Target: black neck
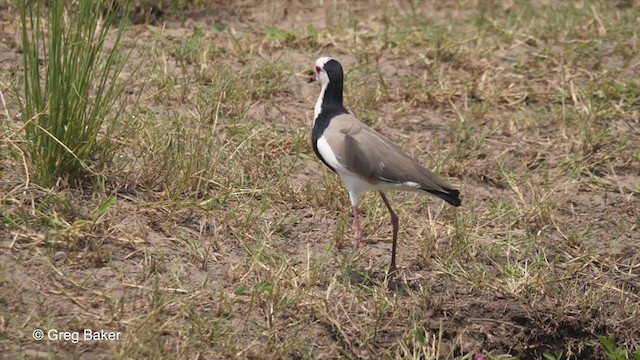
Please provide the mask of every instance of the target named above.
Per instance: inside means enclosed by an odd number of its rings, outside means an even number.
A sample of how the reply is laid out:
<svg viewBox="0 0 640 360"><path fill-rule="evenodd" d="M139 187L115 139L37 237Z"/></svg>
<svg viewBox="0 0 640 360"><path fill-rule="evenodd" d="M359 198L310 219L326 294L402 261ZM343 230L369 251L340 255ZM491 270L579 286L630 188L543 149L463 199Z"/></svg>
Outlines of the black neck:
<svg viewBox="0 0 640 360"><path fill-rule="evenodd" d="M342 79L339 79L340 81L335 80L329 83L326 89L322 100L321 111L319 118L327 118L327 115L331 115L331 117L344 113L348 113L348 112L343 105L343 86Z"/></svg>
<svg viewBox="0 0 640 360"><path fill-rule="evenodd" d="M330 82L327 87L324 94L323 107L327 106L336 106L343 107L343 85L342 81L337 81L333 80L335 81Z"/></svg>

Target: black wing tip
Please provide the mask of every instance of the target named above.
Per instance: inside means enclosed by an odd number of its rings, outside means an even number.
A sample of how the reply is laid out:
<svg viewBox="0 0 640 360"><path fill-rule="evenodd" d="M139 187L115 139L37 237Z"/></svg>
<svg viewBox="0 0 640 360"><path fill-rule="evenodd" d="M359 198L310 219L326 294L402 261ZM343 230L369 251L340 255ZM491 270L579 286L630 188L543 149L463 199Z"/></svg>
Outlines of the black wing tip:
<svg viewBox="0 0 640 360"><path fill-rule="evenodd" d="M442 198L450 204L455 207L459 207L462 203L460 198L459 197L459 191L457 190L454 190L450 191L446 198Z"/></svg>
<svg viewBox="0 0 640 360"><path fill-rule="evenodd" d="M458 197L456 197L449 200L447 199L446 201L450 204L455 207L457 207L461 206L462 202L461 201Z"/></svg>
<svg viewBox="0 0 640 360"><path fill-rule="evenodd" d="M451 189L447 189L447 192L437 191L428 191L432 194L442 199L451 205L455 207L459 207L462 203L460 197L459 199L459 194L460 194L458 190Z"/></svg>

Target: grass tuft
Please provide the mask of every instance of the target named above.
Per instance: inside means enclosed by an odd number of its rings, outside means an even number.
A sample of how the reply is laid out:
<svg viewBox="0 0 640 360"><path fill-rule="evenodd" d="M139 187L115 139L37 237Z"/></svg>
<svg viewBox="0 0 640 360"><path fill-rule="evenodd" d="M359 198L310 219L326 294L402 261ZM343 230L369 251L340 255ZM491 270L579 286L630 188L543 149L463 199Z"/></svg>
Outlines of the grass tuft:
<svg viewBox="0 0 640 360"><path fill-rule="evenodd" d="M75 4L59 0L48 2L40 1L20 1L24 74L24 97L21 104L22 119L26 133L26 146L30 162L39 184L50 187L62 182L71 185L78 185L88 174L95 174L97 168L109 162L105 155L110 152L104 148L114 145L108 140L122 114L123 108L115 105L124 91L123 84L118 78L125 65L125 59L120 51L120 44L125 26L122 22L111 46L107 46L109 38L109 30L114 23L115 15L111 7L105 6L103 1L81 1Z"/></svg>

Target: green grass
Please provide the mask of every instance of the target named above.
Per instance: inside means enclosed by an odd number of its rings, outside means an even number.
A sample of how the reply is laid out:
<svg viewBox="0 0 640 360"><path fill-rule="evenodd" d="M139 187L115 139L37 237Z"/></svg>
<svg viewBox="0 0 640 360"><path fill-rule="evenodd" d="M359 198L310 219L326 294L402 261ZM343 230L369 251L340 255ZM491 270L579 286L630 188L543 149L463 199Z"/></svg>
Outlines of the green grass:
<svg viewBox="0 0 640 360"><path fill-rule="evenodd" d="M151 6L167 11L150 24L133 25L121 36L121 53L131 54L119 77L126 82L122 116L131 123L105 131L113 123L109 112L96 138L114 142L107 157L84 160L89 170L101 176L79 188L52 188L27 181L19 149L28 142L18 97L6 91L0 138L0 324L0 351L14 357L203 358L348 358L473 359L478 352L486 359L572 359L633 358L640 345L640 299L637 294L640 206L637 65L638 6L588 0L556 4L484 2L459 4L424 2L375 4L346 2L214 4L205 9L200 2L142 2L136 12L148 13ZM377 194L366 194L362 201L364 237L360 250L354 254L349 198L340 180L317 160L309 143L313 108L319 89L305 82L314 60L320 55L334 55L346 67L346 106L358 117L398 142L401 147L460 188L464 206L453 209L437 199L402 193L388 194L400 219L398 288L389 289L383 276L389 262L391 231L387 210ZM73 330L85 328L122 331L123 341L73 343L31 339L34 328ZM21 29L15 6L0 11L0 20ZM22 54L1 36L1 45L19 70ZM0 71L0 84L19 84L22 72ZM121 30L113 28L106 33L111 42Z"/></svg>
<svg viewBox="0 0 640 360"><path fill-rule="evenodd" d="M116 103L124 90L122 83L118 78L125 64L119 49L125 22L120 27L111 46L104 48L115 14L110 10L103 14L103 2L81 1L76 6L64 5L64 1L54 1L46 5L40 1L19 3L21 19L24 75L24 96L21 103L21 113L26 133L25 147L38 183L49 187L60 183L78 185L88 174L94 174L110 162L105 156L109 154L110 138L119 126L123 105Z"/></svg>

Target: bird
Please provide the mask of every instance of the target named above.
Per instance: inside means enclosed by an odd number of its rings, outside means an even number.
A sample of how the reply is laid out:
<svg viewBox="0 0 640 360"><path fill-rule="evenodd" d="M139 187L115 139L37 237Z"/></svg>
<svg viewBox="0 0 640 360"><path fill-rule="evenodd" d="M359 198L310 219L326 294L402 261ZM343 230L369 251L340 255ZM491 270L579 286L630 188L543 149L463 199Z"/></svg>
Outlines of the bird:
<svg viewBox="0 0 640 360"><path fill-rule="evenodd" d="M360 222L359 207L362 194L367 191L378 191L390 215L393 232L391 258L388 273L391 278L397 270L396 265L397 239L399 228L398 216L393 210L385 192L394 190L426 193L441 199L456 207L461 205L460 192L423 166L388 138L360 121L346 109L343 103L344 72L341 64L333 58L324 56L316 60L313 75L308 79L308 83L317 82L321 85L320 93L314 108L314 124L312 130L312 143L315 154L324 164L341 178L348 190L354 222L354 251L359 248L362 238L362 228Z"/></svg>

